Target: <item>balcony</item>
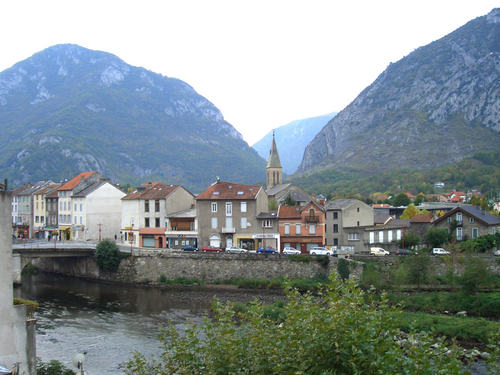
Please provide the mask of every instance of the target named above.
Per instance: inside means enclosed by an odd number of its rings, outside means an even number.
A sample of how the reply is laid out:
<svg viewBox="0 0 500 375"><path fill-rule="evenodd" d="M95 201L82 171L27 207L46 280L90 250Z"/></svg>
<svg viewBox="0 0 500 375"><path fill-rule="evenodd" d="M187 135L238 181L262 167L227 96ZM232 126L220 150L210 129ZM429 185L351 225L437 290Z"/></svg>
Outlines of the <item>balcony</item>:
<svg viewBox="0 0 500 375"><path fill-rule="evenodd" d="M223 233L235 233L235 228L233 227L223 227L221 231Z"/></svg>
<svg viewBox="0 0 500 375"><path fill-rule="evenodd" d="M305 222L308 223L319 223L320 219L319 221L319 216L306 216L305 218Z"/></svg>

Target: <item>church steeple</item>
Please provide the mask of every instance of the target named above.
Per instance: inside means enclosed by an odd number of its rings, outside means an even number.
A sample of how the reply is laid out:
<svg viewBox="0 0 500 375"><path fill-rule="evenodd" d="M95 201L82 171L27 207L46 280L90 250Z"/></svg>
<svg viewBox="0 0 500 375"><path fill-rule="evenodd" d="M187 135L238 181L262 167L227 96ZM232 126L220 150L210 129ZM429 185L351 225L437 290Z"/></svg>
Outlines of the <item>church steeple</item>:
<svg viewBox="0 0 500 375"><path fill-rule="evenodd" d="M273 136L272 143L267 164L266 169L266 185L268 189L276 185L282 184L282 168L277 148L275 140L275 133L273 129Z"/></svg>

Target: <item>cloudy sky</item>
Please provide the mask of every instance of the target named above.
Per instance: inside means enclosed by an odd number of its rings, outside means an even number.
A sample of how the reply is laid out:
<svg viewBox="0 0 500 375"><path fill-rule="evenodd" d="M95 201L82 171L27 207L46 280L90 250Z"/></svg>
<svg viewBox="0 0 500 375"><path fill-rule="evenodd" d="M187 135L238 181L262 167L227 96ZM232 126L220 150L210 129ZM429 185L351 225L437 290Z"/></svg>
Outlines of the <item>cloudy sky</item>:
<svg viewBox="0 0 500 375"><path fill-rule="evenodd" d="M219 108L227 121L237 128L251 146L271 129L295 120L342 110L392 62L397 61L418 47L440 38L474 18L486 14L498 4L498 0L421 0L417 1L391 0L366 1L264 0L241 1L237 0L121 1L110 0L62 1L5 1L0 5L2 20L0 24L0 71L54 44L73 43L89 48L113 53L130 64L185 81Z"/></svg>

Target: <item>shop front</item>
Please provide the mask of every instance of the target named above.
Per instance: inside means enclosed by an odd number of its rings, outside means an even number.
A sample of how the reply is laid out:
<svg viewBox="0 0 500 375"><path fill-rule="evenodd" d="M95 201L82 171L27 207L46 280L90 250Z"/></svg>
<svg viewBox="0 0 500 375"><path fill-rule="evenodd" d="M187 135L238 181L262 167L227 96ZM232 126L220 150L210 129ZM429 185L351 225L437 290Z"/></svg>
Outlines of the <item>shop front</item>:
<svg viewBox="0 0 500 375"><path fill-rule="evenodd" d="M62 225L60 226L59 227L59 240L70 240L71 238L71 226L67 225Z"/></svg>
<svg viewBox="0 0 500 375"><path fill-rule="evenodd" d="M140 228L139 233L139 247L150 248L166 248L166 241L165 232L164 228Z"/></svg>
<svg viewBox="0 0 500 375"><path fill-rule="evenodd" d="M261 234L256 234L252 235L252 239L254 239L256 248L261 247L265 248L280 249L280 236L278 233L272 234L265 233L265 234L259 233Z"/></svg>
<svg viewBox="0 0 500 375"><path fill-rule="evenodd" d="M174 236L171 235L167 237L167 247L174 249L179 249L183 246L187 245L195 247L197 247L197 237L192 235L186 234L178 234Z"/></svg>

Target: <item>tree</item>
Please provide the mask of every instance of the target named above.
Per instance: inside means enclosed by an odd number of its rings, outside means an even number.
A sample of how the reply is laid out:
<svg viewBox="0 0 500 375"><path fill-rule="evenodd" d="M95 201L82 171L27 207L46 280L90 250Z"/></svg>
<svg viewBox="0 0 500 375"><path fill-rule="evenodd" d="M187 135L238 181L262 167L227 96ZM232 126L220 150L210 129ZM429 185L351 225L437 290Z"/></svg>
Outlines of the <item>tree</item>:
<svg viewBox="0 0 500 375"><path fill-rule="evenodd" d="M400 218L403 219L411 219L415 216L421 212L413 204L409 204L408 206L403 212Z"/></svg>
<svg viewBox="0 0 500 375"><path fill-rule="evenodd" d="M98 243L94 256L95 261L100 269L113 272L116 272L120 263L122 257L119 251L118 247L114 241L106 239Z"/></svg>
<svg viewBox="0 0 500 375"><path fill-rule="evenodd" d="M433 227L428 230L425 236L425 240L427 244L428 244L432 247L440 247L445 243L448 241L449 236L448 232L445 228L441 228Z"/></svg>
<svg viewBox="0 0 500 375"><path fill-rule="evenodd" d="M297 203L292 197L290 193L289 193L285 199L283 204L286 206L296 206L297 204Z"/></svg>
<svg viewBox="0 0 500 375"><path fill-rule="evenodd" d="M237 311L234 304L214 302L211 318L207 317L201 325L184 328L182 335L172 322L162 335L162 352L153 359L149 359L137 352L127 363L125 373L149 375L180 374L320 374L334 373L347 375L354 374L395 374L404 368L406 374L461 374L463 366L457 358L459 351L452 342L446 350L443 339L434 339L428 333L411 334L403 341L398 320L402 313L395 307L391 307L385 294L377 298L373 292L363 292L350 280L336 280L334 274L328 285L319 295L303 294L289 288L285 291L287 300L280 318L274 319L266 315L264 306L258 301L252 302L244 312Z"/></svg>
<svg viewBox="0 0 500 375"><path fill-rule="evenodd" d="M425 196L423 192L420 192L416 197L414 201L414 205L417 206L421 204L421 203L425 201Z"/></svg>
<svg viewBox="0 0 500 375"><path fill-rule="evenodd" d="M349 278L350 272L349 265L349 261L343 258L339 258L341 259L338 259L337 267L337 271L339 275L342 280L346 280Z"/></svg>
<svg viewBox="0 0 500 375"><path fill-rule="evenodd" d="M36 367L36 374L39 375L76 375L76 373L57 360L52 360L48 362L44 362L39 358L37 358Z"/></svg>
<svg viewBox="0 0 500 375"><path fill-rule="evenodd" d="M429 266L430 261L428 256L424 254L419 255L410 257L407 259L408 271L408 281L411 283L416 283L419 289L422 284L428 280Z"/></svg>
<svg viewBox="0 0 500 375"><path fill-rule="evenodd" d="M404 206L408 206L410 204L410 200L408 196L404 193L399 193L399 194L395 196L392 200L392 205L396 207Z"/></svg>
<svg viewBox="0 0 500 375"><path fill-rule="evenodd" d="M273 197L271 197L268 201L268 208L270 211L274 211L278 210L278 204L275 198Z"/></svg>
<svg viewBox="0 0 500 375"><path fill-rule="evenodd" d="M459 282L462 287L463 291L467 294L472 294L478 291L480 287L485 285L489 282L490 278L490 272L488 268L484 262L480 258L468 256L466 259L466 263L464 272L459 279Z"/></svg>
<svg viewBox="0 0 500 375"><path fill-rule="evenodd" d="M411 248L419 244L420 240L419 236L415 232L411 231L405 231L402 238L401 243L401 247L406 248Z"/></svg>

